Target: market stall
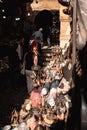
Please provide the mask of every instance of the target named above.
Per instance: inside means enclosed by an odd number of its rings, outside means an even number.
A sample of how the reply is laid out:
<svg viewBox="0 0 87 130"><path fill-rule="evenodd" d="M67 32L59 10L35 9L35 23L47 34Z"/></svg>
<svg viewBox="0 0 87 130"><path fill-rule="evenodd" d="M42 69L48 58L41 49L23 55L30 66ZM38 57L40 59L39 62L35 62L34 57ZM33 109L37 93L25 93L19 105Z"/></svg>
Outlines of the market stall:
<svg viewBox="0 0 87 130"><path fill-rule="evenodd" d="M68 62L68 71L71 71L72 69L71 59L67 59L66 52L67 51L66 48L60 48L59 46L55 46L51 48L52 53L46 55L50 56L51 54L50 63L45 66L36 70L32 70L31 75L31 77L33 81L34 87L25 100L21 107L21 109L18 113L15 108L12 113L11 121L11 125L9 125L9 130L11 129L24 130L33 130L40 129L38 130L47 129L45 130L49 129L54 128L58 123L63 121L64 122L66 123L69 115L69 110L72 106L70 94L69 96L68 92L70 91L71 87L71 77L68 81L64 76L64 72L63 71L64 65L65 67ZM6 126L3 128L6 130L5 128Z"/></svg>

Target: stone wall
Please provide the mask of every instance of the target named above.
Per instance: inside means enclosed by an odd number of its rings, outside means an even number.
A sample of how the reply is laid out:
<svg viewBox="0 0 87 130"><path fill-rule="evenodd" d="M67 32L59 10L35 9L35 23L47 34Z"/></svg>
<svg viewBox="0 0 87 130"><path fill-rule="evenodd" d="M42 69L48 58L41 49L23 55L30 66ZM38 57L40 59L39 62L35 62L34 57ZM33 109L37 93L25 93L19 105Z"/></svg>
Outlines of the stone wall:
<svg viewBox="0 0 87 130"><path fill-rule="evenodd" d="M70 23L71 17L68 15L63 13L63 10L68 8L66 7L65 7L61 5L60 6L60 21L61 25L60 32L60 43L61 47L65 47L63 46L67 43L68 45L70 38L70 30L71 32Z"/></svg>
<svg viewBox="0 0 87 130"><path fill-rule="evenodd" d="M56 10L54 11L59 10L60 14L60 46L63 47L64 47L65 44L69 42L70 38L70 16L63 13L63 9L65 9L68 7L62 6L59 2L58 4L58 0L38 0L38 3L37 3L34 1L30 6L27 2L27 10L29 7L32 11L31 19L34 21L34 19L37 14L37 12L44 10L45 10L45 9L50 11L54 10Z"/></svg>

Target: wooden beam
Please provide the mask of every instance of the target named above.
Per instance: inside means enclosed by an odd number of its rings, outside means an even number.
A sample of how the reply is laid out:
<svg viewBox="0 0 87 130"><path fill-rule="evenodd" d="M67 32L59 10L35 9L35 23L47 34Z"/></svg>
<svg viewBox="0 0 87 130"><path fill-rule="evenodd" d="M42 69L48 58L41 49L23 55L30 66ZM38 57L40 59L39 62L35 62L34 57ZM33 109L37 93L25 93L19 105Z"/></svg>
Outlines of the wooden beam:
<svg viewBox="0 0 87 130"><path fill-rule="evenodd" d="M73 3L73 32L72 43L73 41L72 45L73 43L72 50L72 64L74 67L76 60L76 32L77 28L76 30L77 26L77 0L74 0Z"/></svg>
<svg viewBox="0 0 87 130"><path fill-rule="evenodd" d="M73 8L72 6L73 9L72 14L73 12L72 17L72 35L73 33L72 38L72 83L71 87L74 88L75 86L74 79L75 81L75 70L74 66L75 68L76 58L76 32L77 28L76 30L77 26L77 0L73 0ZM74 94L74 90L76 89L73 89L72 93L72 97Z"/></svg>

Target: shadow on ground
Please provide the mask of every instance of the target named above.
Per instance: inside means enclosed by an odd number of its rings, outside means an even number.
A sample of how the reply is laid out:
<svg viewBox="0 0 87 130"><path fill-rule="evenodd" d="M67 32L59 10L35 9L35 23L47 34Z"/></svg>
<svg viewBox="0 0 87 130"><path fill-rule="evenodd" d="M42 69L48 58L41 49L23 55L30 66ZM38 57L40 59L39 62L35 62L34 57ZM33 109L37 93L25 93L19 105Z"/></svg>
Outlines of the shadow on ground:
<svg viewBox="0 0 87 130"><path fill-rule="evenodd" d="M15 83L14 85L14 74L12 78L12 74L9 70L8 72L0 73L0 126L7 125L5 124L10 124L11 113L14 108L16 108L18 112L20 110L21 106L23 103L27 95L26 83L25 78L24 76L20 75L17 76L16 74L15 77L16 75L15 80L16 78ZM13 81L12 79L13 77Z"/></svg>

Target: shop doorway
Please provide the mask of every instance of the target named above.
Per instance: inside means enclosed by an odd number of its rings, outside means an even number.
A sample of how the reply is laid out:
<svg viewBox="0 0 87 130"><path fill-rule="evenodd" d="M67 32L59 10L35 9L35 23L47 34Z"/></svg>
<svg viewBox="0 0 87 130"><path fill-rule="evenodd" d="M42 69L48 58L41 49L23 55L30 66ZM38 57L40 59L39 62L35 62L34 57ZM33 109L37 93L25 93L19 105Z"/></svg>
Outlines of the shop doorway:
<svg viewBox="0 0 87 130"><path fill-rule="evenodd" d="M50 33L50 28L52 27L53 21L53 15L50 11L46 10L43 10L41 11L36 15L35 19L34 23L35 21L35 25L37 29L41 27L43 28L43 36L45 42Z"/></svg>
<svg viewBox="0 0 87 130"><path fill-rule="evenodd" d="M45 10L40 11L38 14L37 14L35 18L34 23L36 27L36 29L39 29L41 26L43 29L43 38L44 42L47 42L47 39L50 35L51 43L54 44L56 43L59 44L59 36L60 28L59 15L59 11L57 10L58 11L50 10L52 11Z"/></svg>

